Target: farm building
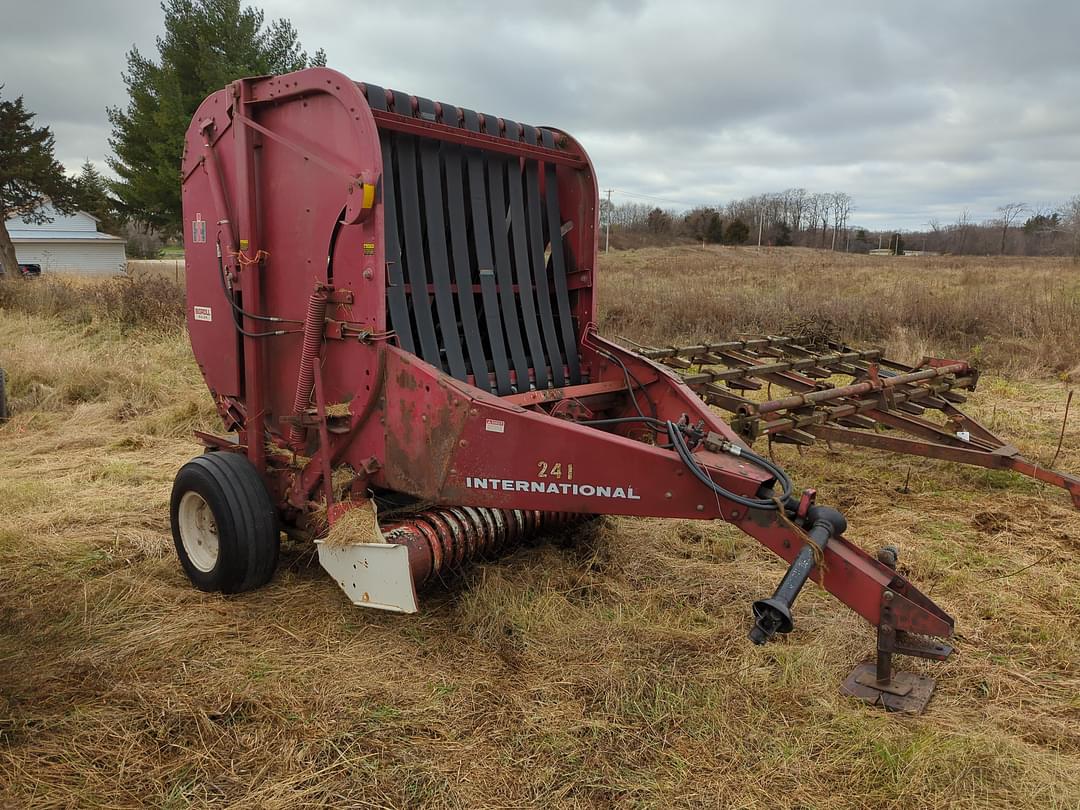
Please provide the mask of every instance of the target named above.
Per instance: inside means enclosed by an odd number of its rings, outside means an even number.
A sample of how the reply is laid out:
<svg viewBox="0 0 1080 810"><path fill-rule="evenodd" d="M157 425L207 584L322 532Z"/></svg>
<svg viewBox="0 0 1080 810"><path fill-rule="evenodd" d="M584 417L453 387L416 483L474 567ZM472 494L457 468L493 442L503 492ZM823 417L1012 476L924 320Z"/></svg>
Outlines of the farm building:
<svg viewBox="0 0 1080 810"><path fill-rule="evenodd" d="M60 272L95 274L111 274L124 271L126 261L125 242L123 238L102 233L97 230L98 219L87 213L80 211L65 216L47 207L46 212L53 220L42 224L29 223L17 216L7 220L6 226L11 236L19 263L38 264L45 273Z"/></svg>

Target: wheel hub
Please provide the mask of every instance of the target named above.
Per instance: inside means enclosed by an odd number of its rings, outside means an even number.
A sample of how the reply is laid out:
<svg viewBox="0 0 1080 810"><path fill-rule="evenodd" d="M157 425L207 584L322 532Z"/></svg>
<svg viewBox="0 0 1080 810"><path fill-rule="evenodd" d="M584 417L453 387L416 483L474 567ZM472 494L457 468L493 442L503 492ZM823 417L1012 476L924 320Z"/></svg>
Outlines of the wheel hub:
<svg viewBox="0 0 1080 810"><path fill-rule="evenodd" d="M179 529L183 546L188 558L194 567L203 572L209 572L216 566L219 554L219 544L218 529L211 508L200 494L189 490L183 496L179 504L178 515Z"/></svg>

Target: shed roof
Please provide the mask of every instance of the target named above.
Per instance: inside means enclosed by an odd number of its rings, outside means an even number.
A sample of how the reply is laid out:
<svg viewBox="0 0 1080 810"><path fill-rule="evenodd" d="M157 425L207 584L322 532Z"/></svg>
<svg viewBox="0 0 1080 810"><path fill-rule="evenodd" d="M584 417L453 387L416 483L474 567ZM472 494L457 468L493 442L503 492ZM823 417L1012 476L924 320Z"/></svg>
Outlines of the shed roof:
<svg viewBox="0 0 1080 810"><path fill-rule="evenodd" d="M123 238L95 231L59 231L28 229L11 229L8 233L14 243L46 242L84 242L88 243L105 242L123 242Z"/></svg>

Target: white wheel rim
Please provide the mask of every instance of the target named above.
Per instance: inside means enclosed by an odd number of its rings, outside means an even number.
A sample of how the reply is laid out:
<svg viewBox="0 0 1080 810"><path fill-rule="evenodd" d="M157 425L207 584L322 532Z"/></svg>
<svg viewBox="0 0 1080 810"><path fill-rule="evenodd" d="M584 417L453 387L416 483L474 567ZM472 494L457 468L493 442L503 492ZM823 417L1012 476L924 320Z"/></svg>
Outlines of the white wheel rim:
<svg viewBox="0 0 1080 810"><path fill-rule="evenodd" d="M182 496L178 511L178 521L182 544L189 560L195 568L202 572L209 572L215 567L219 554L219 546L218 529L212 511L203 497L194 491L188 491Z"/></svg>

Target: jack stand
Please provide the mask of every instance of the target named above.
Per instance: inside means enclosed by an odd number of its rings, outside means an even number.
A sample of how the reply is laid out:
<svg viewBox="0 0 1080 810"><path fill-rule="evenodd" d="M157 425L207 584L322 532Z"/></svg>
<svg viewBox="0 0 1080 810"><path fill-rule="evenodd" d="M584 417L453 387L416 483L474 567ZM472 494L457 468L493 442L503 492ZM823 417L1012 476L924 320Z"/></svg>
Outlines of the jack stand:
<svg viewBox="0 0 1080 810"><path fill-rule="evenodd" d="M952 646L938 643L895 629L892 609L893 591L885 590L882 596L881 617L878 628L876 661L862 663L851 672L840 689L841 693L881 707L888 711L921 714L931 699L936 682L934 678L901 671L894 671L892 667L892 655L900 654L940 661L946 660L953 651Z"/></svg>

